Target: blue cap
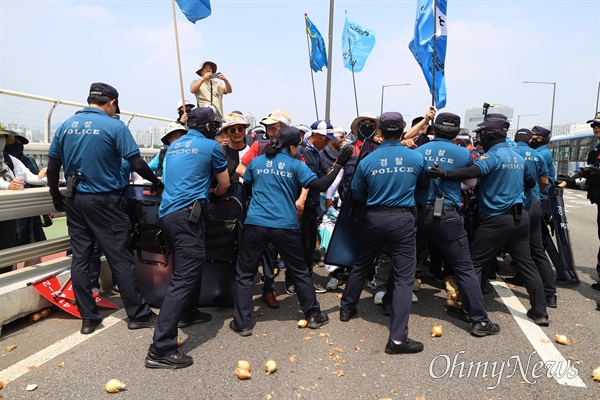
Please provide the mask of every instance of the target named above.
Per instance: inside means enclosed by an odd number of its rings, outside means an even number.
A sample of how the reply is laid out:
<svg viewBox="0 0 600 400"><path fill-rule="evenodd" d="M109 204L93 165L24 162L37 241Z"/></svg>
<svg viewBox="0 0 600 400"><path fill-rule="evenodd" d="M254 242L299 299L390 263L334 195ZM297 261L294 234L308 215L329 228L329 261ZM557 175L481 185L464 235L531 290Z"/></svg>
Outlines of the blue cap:
<svg viewBox="0 0 600 400"><path fill-rule="evenodd" d="M209 105L195 108L191 110L188 114L188 125L191 127L199 126L203 126L207 123L215 121L223 123L225 120L215 118L216 113L213 107Z"/></svg>
<svg viewBox="0 0 600 400"><path fill-rule="evenodd" d="M334 142L338 142L338 140L334 134L334 129L332 125L328 122L324 120L318 120L313 123L310 127L313 136L318 135L326 136L326 137Z"/></svg>
<svg viewBox="0 0 600 400"><path fill-rule="evenodd" d="M279 130L277 134L276 139L278 143L277 148L283 148L288 147L294 145L298 145L302 142L303 132L299 129L292 126L286 126Z"/></svg>
<svg viewBox="0 0 600 400"><path fill-rule="evenodd" d="M534 126L531 131L533 136L534 135L540 136L546 139L549 139L551 134L551 132L549 129L541 127L542 126Z"/></svg>
<svg viewBox="0 0 600 400"><path fill-rule="evenodd" d="M509 130L510 124L505 118L493 116L491 117L487 116L483 122L477 125L479 128L475 129L474 132L479 132L485 129L495 130L499 130L505 133Z"/></svg>
<svg viewBox="0 0 600 400"><path fill-rule="evenodd" d="M380 115L379 122L379 129L383 131L390 132L394 132L398 131L402 133L404 129L404 121L403 117L400 113L396 112L386 112Z"/></svg>

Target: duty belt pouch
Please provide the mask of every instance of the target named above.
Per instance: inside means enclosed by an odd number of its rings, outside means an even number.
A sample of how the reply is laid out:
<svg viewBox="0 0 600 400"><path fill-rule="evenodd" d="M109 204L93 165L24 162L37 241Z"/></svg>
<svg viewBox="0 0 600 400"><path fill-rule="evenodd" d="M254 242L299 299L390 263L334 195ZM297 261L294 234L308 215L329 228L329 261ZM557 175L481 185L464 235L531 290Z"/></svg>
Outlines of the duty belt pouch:
<svg viewBox="0 0 600 400"><path fill-rule="evenodd" d="M513 212L514 220L516 221L520 221L522 218L522 204L515 204L513 208Z"/></svg>
<svg viewBox="0 0 600 400"><path fill-rule="evenodd" d="M203 206L202 201L198 200L196 200L192 206L190 215L189 220L190 223L196 224L198 223L202 215L203 210Z"/></svg>
<svg viewBox="0 0 600 400"><path fill-rule="evenodd" d="M444 196L436 198L434 204L433 217L436 218L441 218L443 214L444 198Z"/></svg>
<svg viewBox="0 0 600 400"><path fill-rule="evenodd" d="M69 198L73 198L75 194L76 187L77 181L77 177L74 175L68 177L66 185L65 197Z"/></svg>

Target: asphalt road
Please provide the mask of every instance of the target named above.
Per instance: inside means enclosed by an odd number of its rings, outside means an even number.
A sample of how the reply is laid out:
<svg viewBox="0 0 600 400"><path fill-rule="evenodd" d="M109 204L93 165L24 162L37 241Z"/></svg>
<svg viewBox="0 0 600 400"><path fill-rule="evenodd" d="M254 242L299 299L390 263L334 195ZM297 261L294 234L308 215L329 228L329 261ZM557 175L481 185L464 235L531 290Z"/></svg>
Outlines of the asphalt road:
<svg viewBox="0 0 600 400"><path fill-rule="evenodd" d="M105 311L105 325L92 336L79 335L80 321L56 309L49 317L35 323L24 318L3 327L0 343L0 379L7 386L0 390L0 396L7 399L97 399L102 398L155 399L382 399L442 399L458 397L466 399L600 399L600 382L592 381L592 371L600 365L597 335L600 327L600 311L594 310L600 294L589 287L595 279L595 258L598 247L596 208L588 203L583 192L567 190L565 200L575 259L581 283L577 285L558 284L559 308L549 310L551 326L539 329L518 312L529 308L524 288L493 282L500 293L493 291L485 296L490 318L502 326L499 336L476 338L468 334L469 325L446 314L443 304L447 296L440 284L424 276L418 302L413 304L409 327L409 337L424 342L425 350L421 354L390 356L383 353L388 334L388 319L372 301L372 295L365 286L357 318L345 324L339 321L339 302L342 290L318 295L322 308L331 318L330 323L319 330L299 329L296 324L301 315L296 297L284 294L282 275L277 278L281 307L277 310L268 309L260 300L260 283L256 285L255 316L257 322L252 336L243 338L228 329L232 309L206 309L213 317L209 323L180 330L180 336L186 339L181 349L195 358L195 365L183 370L148 370L142 364L153 334L151 329L133 331L127 330L123 311ZM249 360L253 378L241 382L234 373L238 360ZM126 390L116 394L107 393L103 386L112 377L126 382ZM262 366L270 358L278 363L278 371L268 376ZM554 341L556 334L565 334L572 342L567 347ZM442 337L431 338L432 325L442 325ZM326 272L317 268L317 281L326 285ZM508 263L503 263L502 276L510 275ZM31 393L25 389L30 383L39 386ZM11 352L6 349L9 345L17 345ZM118 303L120 298L105 294ZM555 364L542 366L541 360Z"/></svg>

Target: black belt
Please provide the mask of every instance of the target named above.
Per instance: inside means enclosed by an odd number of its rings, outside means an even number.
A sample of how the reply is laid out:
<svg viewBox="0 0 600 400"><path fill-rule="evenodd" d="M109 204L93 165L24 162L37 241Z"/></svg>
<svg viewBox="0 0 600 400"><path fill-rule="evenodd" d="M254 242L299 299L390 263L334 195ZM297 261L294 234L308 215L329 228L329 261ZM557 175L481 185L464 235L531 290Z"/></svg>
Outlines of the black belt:
<svg viewBox="0 0 600 400"><path fill-rule="evenodd" d="M369 207L368 211L372 211L399 212L408 212L412 213L414 208L410 207L399 207L379 206L372 206L374 207Z"/></svg>
<svg viewBox="0 0 600 400"><path fill-rule="evenodd" d="M434 206L432 203L431 205L425 204L417 204L417 209L422 210L434 210ZM458 207L444 205L443 207L443 211L453 211L460 212L460 209L456 208Z"/></svg>

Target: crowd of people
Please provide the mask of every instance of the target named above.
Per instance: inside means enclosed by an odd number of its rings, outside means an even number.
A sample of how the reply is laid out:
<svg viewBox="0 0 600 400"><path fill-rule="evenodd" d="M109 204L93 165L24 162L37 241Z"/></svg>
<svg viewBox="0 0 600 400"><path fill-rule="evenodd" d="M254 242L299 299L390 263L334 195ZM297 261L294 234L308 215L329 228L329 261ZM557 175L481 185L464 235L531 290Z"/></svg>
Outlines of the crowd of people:
<svg viewBox="0 0 600 400"><path fill-rule="evenodd" d="M129 318L128 329L155 327L153 341L144 360L147 368L183 368L192 365L193 358L177 350L177 328L210 321L211 316L197 308L202 276L206 259L204 217L209 204L220 201L231 185L243 185L249 201L236 266L234 311L229 328L243 337L252 335L252 293L259 266L263 269L262 301L270 308L280 307L275 288L276 269L285 267L285 292L297 295L308 326L314 329L328 323L330 318L321 310L316 294L344 286L338 319L345 324L359 315L359 300L366 281L374 285L374 300L390 318L390 335L384 351L389 354L422 352L423 344L408 337L408 320L424 264L429 257L429 275L458 290L460 302L448 308L448 313L471 323L470 333L477 338L500 333L500 326L489 319L485 304L486 280L498 273L496 257L502 250L509 253L532 303L527 315L536 325L549 326L548 308L558 307L552 267L544 251L542 233L548 186L556 183L554 163L546 147L552 132L540 126L517 131L514 141L506 137L510 123L503 114L488 114L475 131L475 139L462 128L459 115L428 109L424 116L414 119L409 130L401 113L363 114L352 121L349 132L320 120L309 125L293 124L289 112L274 110L252 129L240 111L223 113L222 95L232 92L231 84L212 61L204 61L196 73L201 77L192 83L190 90L196 97L196 105L184 99L177 104L178 116L162 136L163 147L149 165L141 158L138 147L125 124L118 120L120 96L115 88L105 83L92 83L87 101L89 105L65 121L57 130L49 150L47 179L40 179L20 160L3 149L1 189L21 190L24 184L16 171L24 170L23 181L29 184L48 184L55 209L66 212L73 253L71 271L77 304L83 320L81 334L93 333L102 320L93 297L93 255L103 248ZM120 192L129 179L122 179L122 164L149 182L162 197L158 213L160 226L172 249L175 268L159 315L148 307L135 283L133 256L130 247L130 224ZM361 213L361 238L351 245L356 255L351 266L333 268L325 289L313 280L313 265L322 259L318 231L319 222L327 209L341 207L351 201ZM584 172L590 186L590 200L599 205L600 164L599 143ZM0 145L18 140L18 136L2 128ZM600 141L600 113L589 122ZM63 167L67 192L59 191L59 172ZM598 218L600 239L600 204Z"/></svg>

